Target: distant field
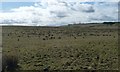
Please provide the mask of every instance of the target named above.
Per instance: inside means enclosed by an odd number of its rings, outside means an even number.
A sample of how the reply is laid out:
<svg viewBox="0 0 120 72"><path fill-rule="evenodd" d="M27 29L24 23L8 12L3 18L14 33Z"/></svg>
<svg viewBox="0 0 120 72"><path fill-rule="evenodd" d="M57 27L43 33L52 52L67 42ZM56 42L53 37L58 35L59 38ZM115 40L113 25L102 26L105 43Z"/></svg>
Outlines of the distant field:
<svg viewBox="0 0 120 72"><path fill-rule="evenodd" d="M118 31L117 24L110 25L98 24L100 25L94 24L90 24L92 25L75 25L56 27L30 27L10 26L3 26L2 30L3 40L3 57L5 57L4 59L7 59L11 56L13 56L17 58L18 60L17 66L18 65L20 70L89 70L99 70L97 69L106 70L118 70ZM6 57L7 55L9 57L7 58Z"/></svg>

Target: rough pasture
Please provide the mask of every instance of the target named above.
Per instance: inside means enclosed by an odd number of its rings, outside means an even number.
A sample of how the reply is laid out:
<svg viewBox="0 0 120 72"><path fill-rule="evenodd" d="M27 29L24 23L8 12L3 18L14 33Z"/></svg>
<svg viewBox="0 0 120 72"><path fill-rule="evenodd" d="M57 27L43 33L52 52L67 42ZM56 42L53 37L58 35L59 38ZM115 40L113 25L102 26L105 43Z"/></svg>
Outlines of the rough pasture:
<svg viewBox="0 0 120 72"><path fill-rule="evenodd" d="M4 26L3 29L3 54L6 55L10 56L14 53L16 55L14 56L18 58L18 65L20 70L87 70L85 69L94 70L99 70L97 69L106 70L118 70L118 35L117 24L111 25L107 25L101 24L99 25L93 24L89 25L73 25L69 26L53 27L22 27L12 26L14 27L8 26Z"/></svg>

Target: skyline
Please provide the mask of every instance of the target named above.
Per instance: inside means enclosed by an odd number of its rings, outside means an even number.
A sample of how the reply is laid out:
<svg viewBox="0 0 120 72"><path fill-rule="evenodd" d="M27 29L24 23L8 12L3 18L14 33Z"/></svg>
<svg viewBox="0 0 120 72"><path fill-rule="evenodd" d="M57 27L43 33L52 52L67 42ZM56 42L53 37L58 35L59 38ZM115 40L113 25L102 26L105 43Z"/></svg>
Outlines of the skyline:
<svg viewBox="0 0 120 72"><path fill-rule="evenodd" d="M18 25L35 26L55 26L71 24L76 23L83 23L100 22L111 21L118 22L118 2L100 2L94 1L88 2L90 1L86 2L88 1L81 2L84 0L79 0L79 3L78 0L48 0L50 1L45 0L41 0L38 2L4 2L0 3L1 5L2 3L2 11L0 11L0 25Z"/></svg>

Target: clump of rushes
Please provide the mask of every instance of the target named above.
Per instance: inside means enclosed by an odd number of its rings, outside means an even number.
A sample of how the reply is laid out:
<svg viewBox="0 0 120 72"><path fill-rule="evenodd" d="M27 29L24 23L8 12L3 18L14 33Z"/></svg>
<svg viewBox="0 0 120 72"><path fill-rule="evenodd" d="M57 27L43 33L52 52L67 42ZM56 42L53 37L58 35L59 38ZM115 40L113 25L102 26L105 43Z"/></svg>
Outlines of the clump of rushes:
<svg viewBox="0 0 120 72"><path fill-rule="evenodd" d="M4 53L3 58L2 62L3 60L2 65L3 70L2 68L3 72L14 72L19 69L17 68L19 67L18 64L18 56L14 54L16 53L7 53L9 54L5 54Z"/></svg>

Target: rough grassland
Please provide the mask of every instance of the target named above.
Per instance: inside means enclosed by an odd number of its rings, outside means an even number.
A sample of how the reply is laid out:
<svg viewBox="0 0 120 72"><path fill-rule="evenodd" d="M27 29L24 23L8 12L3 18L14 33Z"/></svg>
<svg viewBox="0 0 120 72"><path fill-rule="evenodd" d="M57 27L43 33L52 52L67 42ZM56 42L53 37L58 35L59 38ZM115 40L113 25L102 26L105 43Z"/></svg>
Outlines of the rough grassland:
<svg viewBox="0 0 120 72"><path fill-rule="evenodd" d="M102 70L118 70L118 36L117 25L104 25L102 24L98 25L92 24L90 25L75 25L56 27L30 27L4 26L2 30L3 30L3 55L11 56L12 55L16 56L17 59L18 57L18 65L20 70L66 70L82 70L86 69L95 70L101 69Z"/></svg>

